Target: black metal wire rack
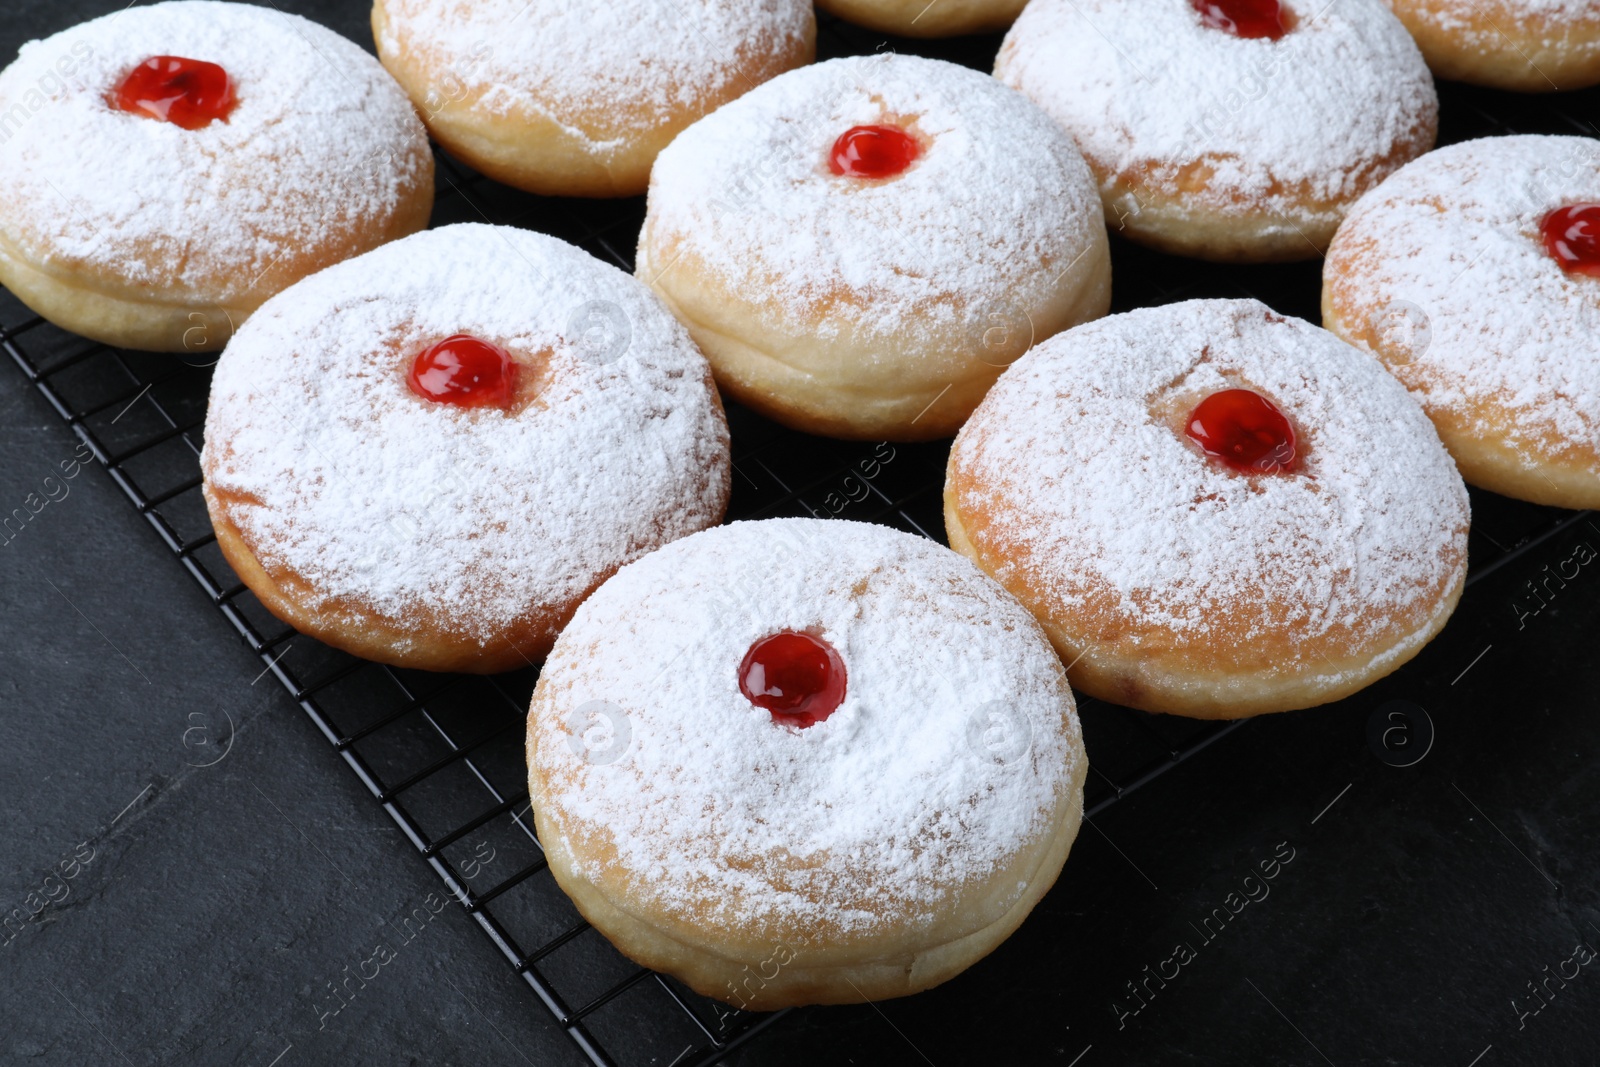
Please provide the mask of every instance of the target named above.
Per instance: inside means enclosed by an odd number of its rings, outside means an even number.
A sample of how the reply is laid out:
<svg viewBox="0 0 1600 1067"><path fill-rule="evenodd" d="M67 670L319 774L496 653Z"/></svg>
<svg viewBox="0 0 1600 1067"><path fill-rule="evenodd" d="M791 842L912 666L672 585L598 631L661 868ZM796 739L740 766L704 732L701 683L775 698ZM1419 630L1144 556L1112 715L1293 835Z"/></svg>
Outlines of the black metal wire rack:
<svg viewBox="0 0 1600 1067"><path fill-rule="evenodd" d="M391 668L340 654L286 627L267 613L221 558L201 499L198 461L212 359L133 353L78 339L40 320L0 289L0 344L31 384L85 444L169 550L301 708L585 1056L598 1065L639 1063L712 1064L778 1023L787 1012L761 1015L732 1011L623 958L577 915L547 870L529 812L521 736L535 671L495 677L443 676ZM941 491L947 444L867 445L806 438L731 404L735 473L731 518L803 515L871 520L942 541ZM435 223L489 221L552 232L630 270L642 203L553 201L515 193L440 157ZM1094 766L1086 802L1089 817L1240 727L1155 716L1085 700L1080 707ZM1285 311L1315 319L1315 268L1205 269L1118 244L1115 267L1120 308L1206 295L1256 294ZM1474 581L1584 517L1474 493L1473 576ZM823 54L873 51L882 40L825 19ZM995 39L917 45L919 51L987 66ZM1477 109L1479 117L1452 136L1530 128L1524 114ZM1534 127L1582 124L1545 108ZM1462 90L1463 110L1479 99Z"/></svg>

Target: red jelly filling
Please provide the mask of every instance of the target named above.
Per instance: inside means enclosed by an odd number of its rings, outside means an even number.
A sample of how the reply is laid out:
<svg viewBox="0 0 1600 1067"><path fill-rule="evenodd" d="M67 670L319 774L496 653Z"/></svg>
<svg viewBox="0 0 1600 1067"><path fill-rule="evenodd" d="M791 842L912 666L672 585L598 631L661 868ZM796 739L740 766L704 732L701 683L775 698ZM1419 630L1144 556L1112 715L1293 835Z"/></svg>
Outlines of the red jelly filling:
<svg viewBox="0 0 1600 1067"><path fill-rule="evenodd" d="M802 728L824 721L839 707L845 695L846 673L842 659L832 646L819 638L802 632L783 631L758 641L751 646L739 668L740 691L755 705L768 711L775 723Z"/></svg>
<svg viewBox="0 0 1600 1067"><path fill-rule="evenodd" d="M216 120L226 121L236 103L232 82L223 68L213 63L173 56L155 56L136 66L111 93L110 104L118 109L170 122L188 130L200 129Z"/></svg>
<svg viewBox="0 0 1600 1067"><path fill-rule="evenodd" d="M486 406L509 408L515 396L517 364L504 349L468 335L458 334L437 342L418 355L412 365L408 379L411 390L428 401L448 403L467 408Z"/></svg>
<svg viewBox="0 0 1600 1067"><path fill-rule="evenodd" d="M1210 28L1223 30L1241 38L1263 38L1276 40L1284 36L1290 28L1286 14L1278 0L1191 0L1191 5L1200 15L1203 24Z"/></svg>
<svg viewBox="0 0 1600 1067"><path fill-rule="evenodd" d="M1253 391L1242 389L1226 389L1210 395L1199 403L1189 417L1186 433L1208 454L1240 472L1293 471L1298 458L1295 433L1290 423L1274 404Z"/></svg>
<svg viewBox="0 0 1600 1067"><path fill-rule="evenodd" d="M895 176L905 171L919 156L919 147L915 139L900 128L891 126L874 125L853 127L841 135L833 145L830 155L830 168L835 175L879 179Z"/></svg>
<svg viewBox="0 0 1600 1067"><path fill-rule="evenodd" d="M1545 216L1540 225L1547 251L1566 271L1600 277L1600 204L1575 204L1556 209Z"/></svg>

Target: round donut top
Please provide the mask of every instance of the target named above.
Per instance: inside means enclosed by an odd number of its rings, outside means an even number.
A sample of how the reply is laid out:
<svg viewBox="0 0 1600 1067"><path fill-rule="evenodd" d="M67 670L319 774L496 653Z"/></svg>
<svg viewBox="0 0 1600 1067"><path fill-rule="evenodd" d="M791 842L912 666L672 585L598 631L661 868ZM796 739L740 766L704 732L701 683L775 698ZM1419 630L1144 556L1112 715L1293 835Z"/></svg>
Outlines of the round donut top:
<svg viewBox="0 0 1600 1067"><path fill-rule="evenodd" d="M470 99L474 107L495 115L529 113L550 119L600 152L632 144L639 128L654 128L687 112L701 112L747 89L752 75L771 75L771 64L794 53L814 32L814 12L808 0L613 0L600 6L584 0L381 0L384 17L377 44L381 55L418 55L436 74L424 112L447 102Z"/></svg>
<svg viewBox="0 0 1600 1067"><path fill-rule="evenodd" d="M12 242L49 269L111 271L130 285L185 292L226 303L254 289L288 251L347 242L393 212L432 172L426 135L405 95L375 60L351 42L304 18L246 4L177 0L119 11L22 47L17 60L0 75L0 178L0 241ZM220 64L233 82L238 103L227 119L195 130L113 109L106 98L136 65L156 55L174 55Z"/></svg>
<svg viewBox="0 0 1600 1067"><path fill-rule="evenodd" d="M574 601L619 566L662 543L720 521L728 490L728 436L704 359L682 328L639 281L560 240L523 230L473 224L426 231L322 271L267 301L230 342L215 370L203 461L210 485L234 499L228 513L270 575L292 572L311 584L322 609L350 601L398 620L421 615L450 632L489 643L509 623ZM427 402L406 383L413 358L433 341L462 332L505 348L543 379L535 401L515 412Z"/></svg>
<svg viewBox="0 0 1600 1067"><path fill-rule="evenodd" d="M682 922L712 921L758 939L822 927L843 941L948 919L960 892L1054 830L1054 815L1083 770L1080 730L1063 670L1036 622L1001 588L961 556L933 542L881 526L833 520L779 519L727 525L684 539L624 568L583 604L546 664L530 719L529 761L552 795L534 799L567 837L588 839L590 852L613 853L621 862L580 871L613 891L623 878L623 910L660 909ZM782 630L812 631L838 650L848 676L843 704L825 720L802 730L778 725L739 690L739 666L751 644Z"/></svg>
<svg viewBox="0 0 1600 1067"><path fill-rule="evenodd" d="M1425 407L1474 421L1483 434L1502 437L1530 456L1549 450L1548 437L1600 448L1600 279L1569 273L1546 251L1539 228L1544 216L1559 206L1600 202L1600 141L1586 137L1528 135L1479 139L1439 149L1406 166L1356 204L1334 240L1325 269L1330 302L1348 335L1381 352L1395 374L1418 391Z"/></svg>
<svg viewBox="0 0 1600 1067"><path fill-rule="evenodd" d="M973 302L1013 298L1023 307L1040 305L1057 276L1103 237L1103 217L1089 169L1069 140L1040 109L986 75L942 61L885 54L832 60L782 75L687 128L658 158L652 175L645 235L662 270L678 252L687 252L722 280L789 319L792 327L831 336L844 330L899 337L947 332ZM835 140L852 128L887 123L906 127L922 143L919 157L897 178L865 180L835 174L828 163Z"/></svg>
<svg viewBox="0 0 1600 1067"><path fill-rule="evenodd" d="M963 515L980 516L965 529L1008 588L1027 587L1051 603L1050 615L1083 632L1122 633L1133 641L1247 647L1286 631L1356 650L1391 632L1395 620L1444 594L1464 569L1469 506L1462 480L1421 408L1379 363L1318 327L1277 315L1255 300L1197 300L1130 312L1073 329L1035 348L1005 373L960 433L952 453L950 477ZM1244 476L1205 456L1182 430L1188 414L1201 398L1230 387L1250 389L1275 404L1296 430L1300 454L1296 471Z"/></svg>
<svg viewBox="0 0 1600 1067"><path fill-rule="evenodd" d="M1034 99L1072 134L1106 185L1112 178L1201 200L1217 211L1288 210L1309 200L1320 206L1352 200L1409 156L1431 145L1438 104L1432 80L1416 44L1382 0L1285 0L1293 26L1281 39L1244 39L1205 25L1189 0L1033 0L1008 33L997 60L996 76Z"/></svg>

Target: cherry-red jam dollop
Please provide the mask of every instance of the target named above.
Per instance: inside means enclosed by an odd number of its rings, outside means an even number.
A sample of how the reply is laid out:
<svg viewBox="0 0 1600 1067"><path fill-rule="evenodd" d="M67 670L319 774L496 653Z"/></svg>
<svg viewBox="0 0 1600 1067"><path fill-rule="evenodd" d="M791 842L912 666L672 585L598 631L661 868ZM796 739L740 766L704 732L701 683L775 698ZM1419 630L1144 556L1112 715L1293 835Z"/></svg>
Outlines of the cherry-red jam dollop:
<svg viewBox="0 0 1600 1067"><path fill-rule="evenodd" d="M882 125L855 126L839 136L832 147L829 160L830 168L835 175L873 179L892 177L904 172L918 157L920 150L916 139L898 127Z"/></svg>
<svg viewBox="0 0 1600 1067"><path fill-rule="evenodd" d="M1541 222L1541 230L1547 252L1568 272L1600 277L1600 204L1588 203L1564 206L1548 213Z"/></svg>
<svg viewBox="0 0 1600 1067"><path fill-rule="evenodd" d="M1190 414L1186 429L1189 436L1208 455L1239 471L1250 473L1286 472L1295 470L1299 459L1295 432L1289 421L1271 401L1250 390L1237 388L1218 391L1204 398Z"/></svg>
<svg viewBox="0 0 1600 1067"><path fill-rule="evenodd" d="M509 408L515 398L517 364L506 351L498 346L466 334L457 334L437 342L426 349L415 358L408 376L408 382L413 392L427 400L469 408L485 406Z"/></svg>
<svg viewBox="0 0 1600 1067"><path fill-rule="evenodd" d="M803 632L783 631L754 642L739 667L740 692L756 706L768 711L775 723L805 729L826 720L843 702L846 686L846 669L838 652L825 640Z"/></svg>
<svg viewBox="0 0 1600 1067"><path fill-rule="evenodd" d="M199 129L217 120L226 121L237 103L232 82L224 68L214 63L174 56L163 55L149 58L129 72L110 95L110 104L117 109L172 123L188 130Z"/></svg>
<svg viewBox="0 0 1600 1067"><path fill-rule="evenodd" d="M1262 38L1276 40L1284 36L1289 30L1288 20L1279 0L1191 0L1192 7L1200 14L1202 23L1208 27L1228 32L1238 37L1250 39Z"/></svg>

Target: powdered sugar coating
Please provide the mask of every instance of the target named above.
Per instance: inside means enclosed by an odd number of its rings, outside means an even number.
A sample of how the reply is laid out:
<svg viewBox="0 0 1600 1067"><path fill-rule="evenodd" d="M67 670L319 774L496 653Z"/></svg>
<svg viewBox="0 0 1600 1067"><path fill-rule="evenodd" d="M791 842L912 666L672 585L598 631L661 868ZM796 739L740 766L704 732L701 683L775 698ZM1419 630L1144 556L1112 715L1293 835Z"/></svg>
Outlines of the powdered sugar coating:
<svg viewBox="0 0 1600 1067"><path fill-rule="evenodd" d="M652 175L647 223L640 245L654 250L656 271L670 267L668 256L689 253L729 287L783 317L785 329L827 336L938 337L977 307L997 302L1028 309L1051 302L1057 277L1103 241L1103 217L1089 170L1074 146L1040 109L985 75L942 61L891 54L835 59L782 75L688 128L660 155ZM907 172L891 180L865 182L832 174L826 163L835 139L849 128L887 122L902 123L925 141L921 155Z"/></svg>
<svg viewBox="0 0 1600 1067"><path fill-rule="evenodd" d="M353 242L379 220L393 217L406 196L432 174L425 133L404 93L375 60L351 42L306 19L263 7L196 0L177 1L120 11L23 46L16 61L0 75L0 115L21 121L0 131L0 235L51 270L99 269L180 299L201 297L227 304L247 293L288 251ZM233 81L238 104L227 119L193 131L110 108L106 97L135 65L155 55L177 55L221 64Z"/></svg>
<svg viewBox="0 0 1600 1067"><path fill-rule="evenodd" d="M661 909L675 918L696 917L751 937L791 937L822 922L843 940L885 932L893 924L916 930L944 917L963 888L1052 833L1058 806L1083 772L1080 729L1061 666L1034 620L1007 594L962 557L932 542L880 526L829 520L785 519L736 523L687 538L623 569L583 604L546 665L530 719L530 762L555 795L534 797L536 808L566 836L588 840L591 857L615 850L615 865L626 871L627 908ZM814 631L838 650L847 668L847 695L832 717L803 731L778 726L739 692L738 668L751 643L783 629ZM625 753L611 763L586 759L570 713L597 699L619 709L630 737ZM1021 743L988 747L994 713ZM608 871L579 865L583 876L608 885Z"/></svg>
<svg viewBox="0 0 1600 1067"><path fill-rule="evenodd" d="M1592 0L1503 0L1507 6L1521 12L1544 16L1580 17L1594 14L1594 5ZM1468 9L1469 5L1461 0L1445 0L1446 6L1456 6L1462 9Z"/></svg>
<svg viewBox="0 0 1600 1067"><path fill-rule="evenodd" d="M1429 0L1418 13L1429 22L1459 34L1463 42L1494 51L1506 48L1507 38L1499 16L1510 16L1519 35L1541 24L1549 31L1544 41L1550 44L1560 43L1572 47L1584 47L1587 52L1600 51L1600 45L1576 40L1567 31L1570 24L1593 23L1600 15L1593 0L1497 0L1486 9L1481 0Z"/></svg>
<svg viewBox="0 0 1600 1067"><path fill-rule="evenodd" d="M439 73L438 93L445 99L472 98L475 107L494 115L536 114L556 123L600 153L630 144L639 128L654 129L686 111L702 113L748 87L739 64L790 55L814 30L814 14L806 0L615 0L599 5L581 0L382 0L386 16L378 47L383 55L423 50Z"/></svg>
<svg viewBox="0 0 1600 1067"><path fill-rule="evenodd" d="M997 60L996 76L1035 100L1073 135L1100 177L1103 190L1118 176L1188 197L1212 210L1291 212L1308 200L1319 204L1349 202L1402 162L1408 145L1431 140L1438 102L1431 77L1415 44L1382 0L1290 0L1283 5L1298 21L1280 40L1242 38L1205 26L1189 0L1032 0L1009 32Z"/></svg>
<svg viewBox="0 0 1600 1067"><path fill-rule="evenodd" d="M720 521L728 486L728 437L703 358L680 326L640 282L562 241L528 231L473 224L429 230L315 274L268 301L233 338L215 370L203 462L211 486L245 498L229 514L269 573L286 567L312 583L318 609L348 599L392 618L432 612L446 629L487 643L512 622L577 598L616 568L657 546ZM524 354L549 349L548 375L539 403L513 416L491 407L468 410L422 400L404 382L411 358L428 344L461 331ZM596 300L610 303L630 334L625 353L597 359L574 331L586 321L580 311Z"/></svg>
<svg viewBox="0 0 1600 1067"><path fill-rule="evenodd" d="M1342 633L1340 652L1395 638L1394 620L1433 602L1463 571L1469 510L1465 487L1422 410L1376 362L1316 326L1278 316L1254 300L1192 301L1130 312L1071 330L1034 349L1005 374L958 436L951 460L951 482L968 486L959 503L964 514L983 509L994 521L981 532L986 557L1002 561L996 577L1010 589L1025 583L1051 600L1051 614L1086 632L1126 632L1130 640L1205 646L1223 639L1242 648L1287 632L1303 639ZM1245 476L1209 460L1161 412L1165 398L1193 399L1233 386L1250 388L1269 398L1295 425L1303 459L1294 473Z"/></svg>
<svg viewBox="0 0 1600 1067"><path fill-rule="evenodd" d="M1502 438L1529 461L1551 451L1550 436L1597 451L1600 442L1600 279L1567 273L1545 250L1539 224L1549 211L1569 204L1600 203L1600 141L1582 137L1524 135L1478 139L1440 149L1405 167L1355 205L1330 250L1325 276L1346 331L1361 343L1382 348L1396 375L1415 390L1426 409L1469 420L1475 434Z"/></svg>

